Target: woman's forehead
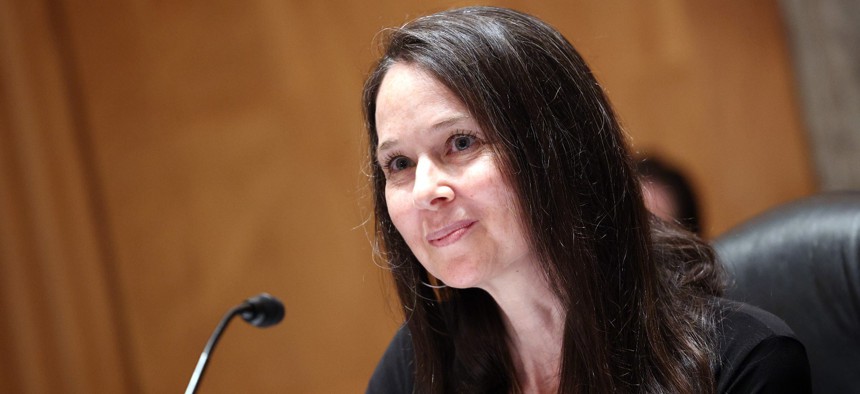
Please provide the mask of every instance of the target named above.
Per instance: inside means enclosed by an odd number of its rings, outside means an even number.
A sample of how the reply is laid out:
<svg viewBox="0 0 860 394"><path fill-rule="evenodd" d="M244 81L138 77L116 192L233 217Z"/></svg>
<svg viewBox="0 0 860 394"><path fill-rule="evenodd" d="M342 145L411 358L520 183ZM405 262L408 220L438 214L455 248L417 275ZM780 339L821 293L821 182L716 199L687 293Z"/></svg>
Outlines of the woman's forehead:
<svg viewBox="0 0 860 394"><path fill-rule="evenodd" d="M387 134L395 133L403 130L416 128L429 131L440 128L449 127L454 124L467 122L473 118L469 111L459 98L437 79L428 72L416 66L408 64L396 64L389 71L382 81L376 100L375 116L377 132L381 144Z"/></svg>

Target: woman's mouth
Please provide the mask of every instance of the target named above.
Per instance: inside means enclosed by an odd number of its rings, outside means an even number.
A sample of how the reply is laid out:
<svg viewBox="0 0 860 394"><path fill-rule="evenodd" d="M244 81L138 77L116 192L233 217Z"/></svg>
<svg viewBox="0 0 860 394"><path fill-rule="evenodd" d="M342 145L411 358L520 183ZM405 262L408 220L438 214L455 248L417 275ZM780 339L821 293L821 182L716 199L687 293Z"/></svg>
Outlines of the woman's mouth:
<svg viewBox="0 0 860 394"><path fill-rule="evenodd" d="M427 235L426 239L432 246L441 247L455 243L465 235L473 226L478 221L470 220L463 220L451 224L431 233Z"/></svg>

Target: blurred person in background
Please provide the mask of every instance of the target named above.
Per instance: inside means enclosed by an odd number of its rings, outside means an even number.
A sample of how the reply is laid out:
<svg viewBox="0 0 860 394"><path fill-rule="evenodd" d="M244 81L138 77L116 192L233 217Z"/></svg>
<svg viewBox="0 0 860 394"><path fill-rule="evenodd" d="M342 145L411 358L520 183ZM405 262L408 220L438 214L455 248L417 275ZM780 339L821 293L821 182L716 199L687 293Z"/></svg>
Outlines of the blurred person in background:
<svg viewBox="0 0 860 394"><path fill-rule="evenodd" d="M691 183L681 170L669 164L657 156L647 156L637 160L637 169L642 178L643 195L646 207L653 213L664 220L675 222L688 230L701 236L701 230L702 226L697 196Z"/></svg>

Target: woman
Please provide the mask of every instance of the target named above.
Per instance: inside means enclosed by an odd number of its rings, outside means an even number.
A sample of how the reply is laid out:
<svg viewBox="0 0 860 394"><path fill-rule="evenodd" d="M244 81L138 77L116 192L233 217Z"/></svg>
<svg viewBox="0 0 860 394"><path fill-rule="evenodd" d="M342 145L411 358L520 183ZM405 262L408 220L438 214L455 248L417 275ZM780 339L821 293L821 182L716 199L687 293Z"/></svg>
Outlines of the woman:
<svg viewBox="0 0 860 394"><path fill-rule="evenodd" d="M377 234L381 252L395 279L406 322L389 347L370 382L368 392L474 393L487 392L567 393L666 392L690 393L739 392L755 387L792 389L809 387L804 349L778 319L761 311L720 300L722 282L710 248L694 236L649 218L618 122L602 90L577 52L558 32L536 18L506 9L478 7L448 11L420 18L390 33L384 55L366 82L363 100L369 136Z"/></svg>

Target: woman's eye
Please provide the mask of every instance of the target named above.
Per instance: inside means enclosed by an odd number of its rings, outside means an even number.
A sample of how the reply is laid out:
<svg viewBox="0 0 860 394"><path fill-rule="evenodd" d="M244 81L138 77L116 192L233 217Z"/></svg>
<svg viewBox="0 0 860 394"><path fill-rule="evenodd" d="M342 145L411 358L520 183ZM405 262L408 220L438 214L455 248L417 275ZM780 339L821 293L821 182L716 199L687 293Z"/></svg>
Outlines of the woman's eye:
<svg viewBox="0 0 860 394"><path fill-rule="evenodd" d="M390 160L388 166L389 171L394 172L400 171L406 169L411 164L409 159L403 156L399 156Z"/></svg>
<svg viewBox="0 0 860 394"><path fill-rule="evenodd" d="M458 135L453 138L451 142L452 144L452 149L455 151L462 151L466 150L472 146L475 142L475 137L468 135Z"/></svg>

